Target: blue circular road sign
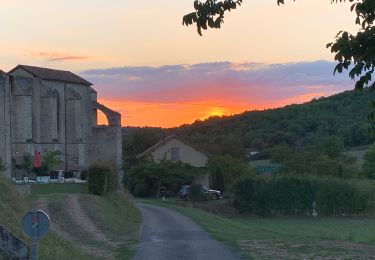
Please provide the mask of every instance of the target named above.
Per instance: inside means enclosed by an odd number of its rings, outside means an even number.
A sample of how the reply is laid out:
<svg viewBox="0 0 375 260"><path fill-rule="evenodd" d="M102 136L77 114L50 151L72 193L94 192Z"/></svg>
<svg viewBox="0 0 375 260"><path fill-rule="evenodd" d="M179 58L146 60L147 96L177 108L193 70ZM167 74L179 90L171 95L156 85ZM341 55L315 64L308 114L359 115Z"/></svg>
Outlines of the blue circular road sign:
<svg viewBox="0 0 375 260"><path fill-rule="evenodd" d="M49 229L50 220L49 217L44 211L40 210L32 210L24 215L22 222L22 228L25 234L29 237L33 239L38 239L46 235Z"/></svg>

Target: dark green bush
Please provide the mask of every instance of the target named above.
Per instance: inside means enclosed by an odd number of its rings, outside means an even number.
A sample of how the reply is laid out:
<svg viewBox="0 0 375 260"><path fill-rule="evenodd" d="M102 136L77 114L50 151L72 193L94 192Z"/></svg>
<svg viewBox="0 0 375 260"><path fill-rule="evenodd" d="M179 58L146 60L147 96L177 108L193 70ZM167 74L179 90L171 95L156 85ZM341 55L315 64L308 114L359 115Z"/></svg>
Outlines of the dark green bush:
<svg viewBox="0 0 375 260"><path fill-rule="evenodd" d="M88 175L88 171L87 170L83 170L82 172L81 170L80 176L81 180L87 180Z"/></svg>
<svg viewBox="0 0 375 260"><path fill-rule="evenodd" d="M141 161L130 169L124 178L124 185L132 194L138 197L146 197L158 195L158 190L162 187L166 188L168 192L177 193L180 188L185 184L191 183L194 178L206 173L207 171L184 164L180 162L166 161L155 162L149 161Z"/></svg>
<svg viewBox="0 0 375 260"><path fill-rule="evenodd" d="M355 213L360 213L364 211L366 207L363 203L365 199L365 193L357 188L355 184L340 180L340 179L331 178L329 179L319 180L319 182L316 199L317 203L317 210L323 214L331 216L335 215L339 215Z"/></svg>
<svg viewBox="0 0 375 260"><path fill-rule="evenodd" d="M104 163L94 163L94 164L90 166L88 173L88 188L90 193L97 195L102 195L111 190L110 183L111 183L112 173L110 167Z"/></svg>
<svg viewBox="0 0 375 260"><path fill-rule="evenodd" d="M191 184L189 188L189 193L188 197L190 201L194 202L197 201L201 201L211 199L208 194L203 193L202 189L202 185L198 184Z"/></svg>
<svg viewBox="0 0 375 260"><path fill-rule="evenodd" d="M48 167L46 165L42 165L42 166L37 168L33 167L31 171L37 174L37 176L41 177L46 176L50 176L50 172L48 171Z"/></svg>
<svg viewBox="0 0 375 260"><path fill-rule="evenodd" d="M107 177L107 191L109 192L113 192L118 190L118 173L117 169L113 164L107 163L103 163L105 167L109 169L109 171Z"/></svg>
<svg viewBox="0 0 375 260"><path fill-rule="evenodd" d="M350 214L359 214L371 211L368 201L370 192L362 190L358 185L339 178L322 178L287 176L278 177L259 177L245 178L237 181L233 186L234 206L241 212L248 212L263 216L273 214L292 214L305 215L312 212L314 201L316 204L316 209L320 215L331 216Z"/></svg>
<svg viewBox="0 0 375 260"><path fill-rule="evenodd" d="M134 185L133 194L137 197L145 197L150 196L151 193L149 188L149 184L148 184L143 181L139 181Z"/></svg>
<svg viewBox="0 0 375 260"><path fill-rule="evenodd" d="M1 157L0 160L0 175L1 173L1 172L5 171L7 168L5 164L2 159Z"/></svg>

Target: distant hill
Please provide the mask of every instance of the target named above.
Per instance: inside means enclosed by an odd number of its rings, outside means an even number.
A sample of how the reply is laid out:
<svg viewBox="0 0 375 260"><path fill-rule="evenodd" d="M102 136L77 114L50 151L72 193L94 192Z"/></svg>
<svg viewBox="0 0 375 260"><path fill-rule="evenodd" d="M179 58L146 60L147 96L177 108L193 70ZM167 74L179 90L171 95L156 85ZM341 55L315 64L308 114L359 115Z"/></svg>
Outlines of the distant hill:
<svg viewBox="0 0 375 260"><path fill-rule="evenodd" d="M154 139L149 137L153 133L158 134L155 140L171 133L175 133L209 154L228 154L238 157L242 157L246 148L253 150L261 150L282 143L286 143L293 146L302 146L313 139L329 136L338 136L347 148L370 144L373 140L369 135L368 129L369 125L368 117L369 111L369 102L375 100L375 92L365 88L363 91L348 91L328 97L316 99L306 103L297 105L289 105L282 108L259 111L248 111L238 115L219 117L214 117L201 121L197 121L192 124L169 129L153 128L123 128L125 138L131 138L136 132L139 140L142 132L146 132L149 139Z"/></svg>
<svg viewBox="0 0 375 260"><path fill-rule="evenodd" d="M321 98L299 105L289 105L282 108L259 111L251 111L229 117L216 117L168 130L177 134L211 154L230 154L239 156L243 155L244 148L250 148L254 150L260 150L271 147L280 143L287 143L294 146L302 146L311 139L327 136L336 136L340 138L346 147L352 147L369 144L373 141L368 132L369 123L368 116L370 110L369 103L375 100L375 91L366 89L362 91L348 91L325 98Z"/></svg>

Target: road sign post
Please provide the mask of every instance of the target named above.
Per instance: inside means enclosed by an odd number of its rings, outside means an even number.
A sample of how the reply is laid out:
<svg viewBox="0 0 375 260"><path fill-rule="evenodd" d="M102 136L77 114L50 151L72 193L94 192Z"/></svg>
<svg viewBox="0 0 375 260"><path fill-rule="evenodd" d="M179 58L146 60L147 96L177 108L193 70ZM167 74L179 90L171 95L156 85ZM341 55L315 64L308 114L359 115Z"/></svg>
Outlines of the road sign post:
<svg viewBox="0 0 375 260"><path fill-rule="evenodd" d="M50 222L49 216L43 211L34 209L24 215L22 222L22 228L25 234L32 239L31 254L31 259L33 260L37 260L38 258L38 240L42 237L46 235L48 231Z"/></svg>

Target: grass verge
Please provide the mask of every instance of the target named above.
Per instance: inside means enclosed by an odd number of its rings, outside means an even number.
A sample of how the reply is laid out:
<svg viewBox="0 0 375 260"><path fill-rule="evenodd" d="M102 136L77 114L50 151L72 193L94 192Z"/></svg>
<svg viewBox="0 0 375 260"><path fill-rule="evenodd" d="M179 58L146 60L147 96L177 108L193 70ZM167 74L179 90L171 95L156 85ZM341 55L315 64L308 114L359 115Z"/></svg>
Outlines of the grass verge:
<svg viewBox="0 0 375 260"><path fill-rule="evenodd" d="M87 194L87 186L83 184L55 184L35 185L31 186L31 194L27 200L19 196L14 187L9 181L0 177L0 223L30 245L30 240L23 235L20 225L23 216L26 212L34 207L44 209L49 213L52 225L49 233L39 241L39 259L60 259L64 260L79 259L130 259L134 253L135 246L138 242L141 219L140 213L127 199L124 194L111 193L101 197ZM81 213L77 214L77 207ZM70 207L74 204L75 208Z"/></svg>
<svg viewBox="0 0 375 260"><path fill-rule="evenodd" d="M375 253L375 219L353 218L259 218L227 218L208 213L199 209L178 206L170 203L165 203L153 201L146 201L146 202L173 209L191 218L197 223L204 227L214 238L240 250L245 257L259 259L309 259L313 258L366 259L371 258Z"/></svg>
<svg viewBox="0 0 375 260"><path fill-rule="evenodd" d="M29 197L28 198L29 201L33 201L39 197L42 196L47 196L50 194L58 193L61 194L77 194L75 193L83 194L87 194L88 192L87 184L34 184L36 185L31 185L31 192Z"/></svg>
<svg viewBox="0 0 375 260"><path fill-rule="evenodd" d="M114 241L121 241L121 242L117 249L118 259L129 259L135 254L135 245L139 242L140 226L142 221L140 213L129 201L123 194L113 193L109 193L104 196L100 197L89 195L81 195L80 198L83 208L89 213L93 220L97 225L105 234L109 238Z"/></svg>
<svg viewBox="0 0 375 260"><path fill-rule="evenodd" d="M13 233L19 238L23 240L26 243L30 245L31 241L23 233L21 229L21 221L24 214L32 208L31 205L16 192L14 185L4 178L0 177L0 224ZM72 243L63 239L51 230L47 236L40 240L39 247L39 259L60 259L64 260L79 259L86 259Z"/></svg>

